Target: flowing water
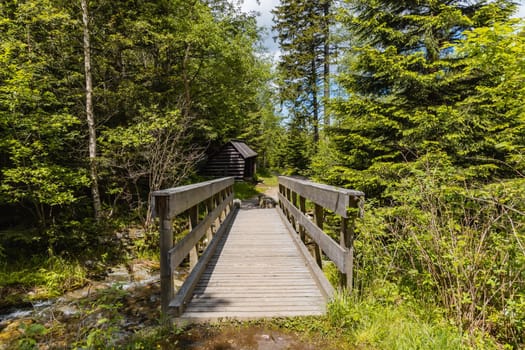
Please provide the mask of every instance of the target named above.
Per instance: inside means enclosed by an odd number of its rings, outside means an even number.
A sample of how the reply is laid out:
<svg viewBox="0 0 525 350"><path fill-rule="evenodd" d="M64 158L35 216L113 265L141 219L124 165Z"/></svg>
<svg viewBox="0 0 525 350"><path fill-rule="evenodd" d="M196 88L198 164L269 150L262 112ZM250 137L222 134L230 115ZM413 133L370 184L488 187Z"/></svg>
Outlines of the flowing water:
<svg viewBox="0 0 525 350"><path fill-rule="evenodd" d="M93 281L84 287L67 293L58 298L36 302L8 310L0 315L0 350L10 348L6 345L12 339L20 335L21 324L30 324L36 321L46 323L40 320L54 320L59 319L65 323L71 323L82 313L80 300L85 300L93 296L98 292L114 288L124 291L130 298L145 299L150 304L155 305L159 303L158 291L160 276L155 264L141 261L134 264L130 267L118 266L110 270L103 281ZM139 320L123 320L123 324L131 325L138 324L142 321L143 317ZM144 310L144 312L151 313L153 317L159 317L154 310Z"/></svg>

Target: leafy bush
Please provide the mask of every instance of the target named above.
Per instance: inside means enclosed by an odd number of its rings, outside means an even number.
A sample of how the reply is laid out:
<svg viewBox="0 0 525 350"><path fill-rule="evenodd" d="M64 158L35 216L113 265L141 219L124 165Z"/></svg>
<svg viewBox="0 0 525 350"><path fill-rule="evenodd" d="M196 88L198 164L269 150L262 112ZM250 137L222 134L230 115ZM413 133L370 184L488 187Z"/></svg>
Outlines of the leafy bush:
<svg viewBox="0 0 525 350"><path fill-rule="evenodd" d="M389 207L369 208L367 219L358 225L360 233L356 242L358 276L361 290L369 289L370 280L388 280L397 283L410 294L444 308L460 327L473 333L477 330L494 336L500 341L517 347L524 343L525 257L525 179L521 178L489 184L464 186L468 174L453 168L443 155L427 155L404 170L409 176L403 177L387 191L393 204Z"/></svg>

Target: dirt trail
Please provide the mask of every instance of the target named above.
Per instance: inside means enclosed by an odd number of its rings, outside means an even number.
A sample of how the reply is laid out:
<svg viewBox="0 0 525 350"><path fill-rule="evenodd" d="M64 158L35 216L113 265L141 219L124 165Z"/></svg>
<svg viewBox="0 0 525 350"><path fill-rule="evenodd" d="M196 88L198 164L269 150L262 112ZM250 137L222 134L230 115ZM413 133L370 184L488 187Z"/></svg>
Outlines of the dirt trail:
<svg viewBox="0 0 525 350"><path fill-rule="evenodd" d="M273 198L276 201L278 201L278 186L276 185L269 185L263 182L256 186L257 190L261 192L266 196Z"/></svg>
<svg viewBox="0 0 525 350"><path fill-rule="evenodd" d="M303 341L296 335L282 332L277 330L271 330L262 326L245 326L241 325L233 326L223 326L219 327L206 325L198 325L189 329L180 336L177 340L180 349L203 350L216 350L221 349L228 350L279 350L283 349L292 350L311 350L319 348L319 344L310 344Z"/></svg>

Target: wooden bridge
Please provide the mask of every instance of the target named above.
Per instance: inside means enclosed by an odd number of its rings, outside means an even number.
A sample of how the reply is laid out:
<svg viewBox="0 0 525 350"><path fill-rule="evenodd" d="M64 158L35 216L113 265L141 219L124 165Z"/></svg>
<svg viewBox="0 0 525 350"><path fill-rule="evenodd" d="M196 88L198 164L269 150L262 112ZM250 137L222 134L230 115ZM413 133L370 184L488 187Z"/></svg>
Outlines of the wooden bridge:
<svg viewBox="0 0 525 350"><path fill-rule="evenodd" d="M361 214L364 196L362 192L334 187L288 177L279 177L279 204L277 208L264 209L258 208L242 209L234 199L233 187L234 178L226 178L154 192L155 206L160 222L161 303L163 316L176 316L179 320L204 321L227 319L249 319L311 315L320 315L325 312L326 304L335 291L322 272L323 261L331 260L341 274L341 287L352 288L353 252L353 220ZM183 285L175 292L174 276L180 264L189 259L190 272ZM174 243L174 221L184 222L186 216L189 223L188 233ZM332 236L339 235L339 243L323 231L325 217L329 217Z"/></svg>

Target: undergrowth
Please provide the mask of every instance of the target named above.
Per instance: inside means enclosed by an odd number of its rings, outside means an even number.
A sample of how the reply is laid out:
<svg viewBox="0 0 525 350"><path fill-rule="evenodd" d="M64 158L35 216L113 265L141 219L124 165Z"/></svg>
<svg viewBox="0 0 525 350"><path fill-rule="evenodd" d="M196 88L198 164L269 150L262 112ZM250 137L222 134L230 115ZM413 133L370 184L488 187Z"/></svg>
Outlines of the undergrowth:
<svg viewBox="0 0 525 350"><path fill-rule="evenodd" d="M234 185L234 190L235 198L242 200L244 200L252 198L258 195L259 193L256 189L254 183L241 181L236 181Z"/></svg>
<svg viewBox="0 0 525 350"><path fill-rule="evenodd" d="M375 291L364 297L359 297L343 293L336 293L335 297L328 305L327 315L320 317L308 317L284 319L269 321L274 328L285 329L299 334L305 339L309 339L314 342L328 344L330 349L475 349L479 348L490 349L498 349L498 345L493 339L479 334L470 334L464 333L444 316L443 312L434 305L425 305L407 296L400 295L394 285L377 286Z"/></svg>
<svg viewBox="0 0 525 350"><path fill-rule="evenodd" d="M25 294L25 302L59 296L66 291L83 286L87 280L87 270L79 261L73 260L67 260L61 257L55 256L51 257L41 256L35 256L30 259L7 263L0 264L0 289L5 290L12 288L21 289L29 292ZM18 298L14 294L10 293L11 295L4 296L3 301L0 306L7 306L11 303L15 304L22 300L10 300Z"/></svg>

